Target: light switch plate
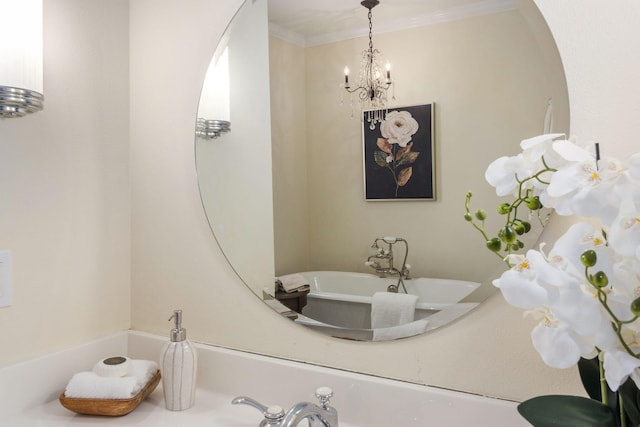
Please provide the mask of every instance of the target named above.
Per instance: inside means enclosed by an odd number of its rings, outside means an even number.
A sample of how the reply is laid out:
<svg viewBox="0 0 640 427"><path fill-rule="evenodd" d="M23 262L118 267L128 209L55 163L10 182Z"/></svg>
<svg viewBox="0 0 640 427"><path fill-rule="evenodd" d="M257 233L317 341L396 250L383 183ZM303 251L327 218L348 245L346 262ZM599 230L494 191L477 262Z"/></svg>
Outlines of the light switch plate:
<svg viewBox="0 0 640 427"><path fill-rule="evenodd" d="M6 307L11 305L12 288L11 277L11 252L7 250L2 250L0 253L0 307Z"/></svg>

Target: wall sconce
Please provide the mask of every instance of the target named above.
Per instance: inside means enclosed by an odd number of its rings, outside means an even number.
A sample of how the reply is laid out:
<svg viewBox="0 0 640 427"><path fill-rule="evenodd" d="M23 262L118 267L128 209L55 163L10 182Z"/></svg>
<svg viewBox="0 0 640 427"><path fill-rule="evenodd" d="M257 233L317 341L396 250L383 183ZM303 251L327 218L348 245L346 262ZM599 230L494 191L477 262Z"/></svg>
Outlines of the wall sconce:
<svg viewBox="0 0 640 427"><path fill-rule="evenodd" d="M230 84L228 47L226 47L219 56L214 56L209 66L203 87L198 110L198 115L196 123L196 136L205 139L212 139L217 138L223 134L230 131Z"/></svg>
<svg viewBox="0 0 640 427"><path fill-rule="evenodd" d="M3 18L1 28L3 36L0 42L0 118L22 117L27 114L42 110L44 97L43 92L43 0L0 0L0 14Z"/></svg>

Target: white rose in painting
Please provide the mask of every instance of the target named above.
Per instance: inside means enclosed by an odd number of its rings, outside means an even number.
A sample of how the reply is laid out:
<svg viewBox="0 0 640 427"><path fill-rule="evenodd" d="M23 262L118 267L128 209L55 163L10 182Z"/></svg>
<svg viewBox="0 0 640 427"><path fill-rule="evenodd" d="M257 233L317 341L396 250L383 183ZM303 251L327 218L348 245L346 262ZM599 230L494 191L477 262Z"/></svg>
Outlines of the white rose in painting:
<svg viewBox="0 0 640 427"><path fill-rule="evenodd" d="M386 116L385 120L381 123L380 128L382 136L388 140L389 144L397 144L402 147L406 147L407 143L411 142L411 138L417 131L419 126L418 123L411 115L408 111L391 111Z"/></svg>

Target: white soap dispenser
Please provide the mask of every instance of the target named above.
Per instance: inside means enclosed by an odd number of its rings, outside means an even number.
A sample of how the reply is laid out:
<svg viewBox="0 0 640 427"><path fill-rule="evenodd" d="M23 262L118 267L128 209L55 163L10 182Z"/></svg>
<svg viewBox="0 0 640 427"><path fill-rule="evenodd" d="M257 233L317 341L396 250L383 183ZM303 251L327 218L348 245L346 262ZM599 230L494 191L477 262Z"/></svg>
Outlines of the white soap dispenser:
<svg viewBox="0 0 640 427"><path fill-rule="evenodd" d="M170 341L163 347L160 358L160 364L163 383L163 390L166 408L173 411L178 411L185 410L193 406L195 399L196 378L197 366L197 353L195 348L190 341L186 339L186 329L182 328L182 310L175 310L169 321L174 320L175 324L175 328L170 330Z"/></svg>

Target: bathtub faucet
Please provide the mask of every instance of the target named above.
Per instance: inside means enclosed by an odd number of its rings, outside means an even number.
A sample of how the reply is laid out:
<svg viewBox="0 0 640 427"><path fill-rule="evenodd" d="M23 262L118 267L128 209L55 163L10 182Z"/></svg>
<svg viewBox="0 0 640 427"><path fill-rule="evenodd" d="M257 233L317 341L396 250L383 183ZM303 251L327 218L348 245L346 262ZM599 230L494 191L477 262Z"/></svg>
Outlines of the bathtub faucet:
<svg viewBox="0 0 640 427"><path fill-rule="evenodd" d="M374 269L379 277L383 278L389 275L398 277L397 283L389 285L387 291L397 293L400 286L406 294L407 291L403 280L410 279L410 265L406 263L408 255L408 243L405 239L396 237L383 237L375 239L371 248L377 250L375 254L368 257L365 265ZM393 246L399 242L404 243L405 254L400 269L394 267L394 261ZM383 261L386 265L381 264Z"/></svg>
<svg viewBox="0 0 640 427"><path fill-rule="evenodd" d="M295 405L285 414L284 410L279 406L271 406L267 407L252 399L244 396L233 399L231 404L247 404L261 411L264 417L258 427L296 427L301 422L306 419L309 427L338 427L338 416L337 412L333 407L329 406L329 401L333 394L332 388L326 387L319 387L316 391L315 395L319 400L319 405L308 402L302 402Z"/></svg>

